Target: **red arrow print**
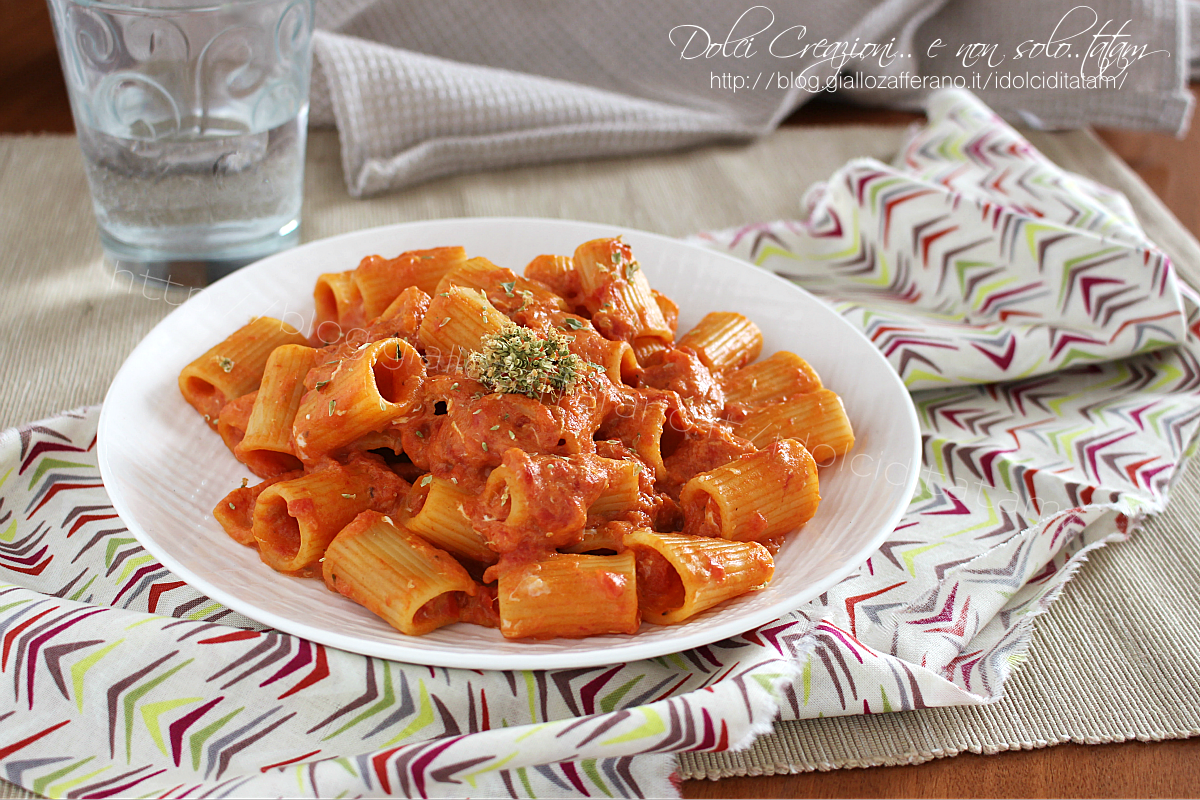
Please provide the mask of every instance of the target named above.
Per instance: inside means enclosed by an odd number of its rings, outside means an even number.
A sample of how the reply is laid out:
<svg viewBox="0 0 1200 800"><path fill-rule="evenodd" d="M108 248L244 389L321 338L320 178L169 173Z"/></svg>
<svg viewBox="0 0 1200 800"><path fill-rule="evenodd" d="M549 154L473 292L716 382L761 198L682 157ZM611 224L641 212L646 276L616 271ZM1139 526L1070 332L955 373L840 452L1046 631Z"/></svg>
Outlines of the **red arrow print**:
<svg viewBox="0 0 1200 800"><path fill-rule="evenodd" d="M289 765L311 757L321 752L321 749L319 749L289 759L260 767L260 772L265 773L272 769Z"/></svg>
<svg viewBox="0 0 1200 800"><path fill-rule="evenodd" d="M956 225L949 228L931 233L921 238L921 249L922 265L928 268L929 255L929 251L932 245L938 240L944 236L958 230L958 226Z"/></svg>
<svg viewBox="0 0 1200 800"><path fill-rule="evenodd" d="M857 199L860 205L863 203L865 190L868 184L875 179L881 177L887 177L888 173L876 170L859 177L853 182L857 184L851 186L852 190L856 193Z"/></svg>
<svg viewBox="0 0 1200 800"><path fill-rule="evenodd" d="M996 354L973 342L972 346L989 358L1000 370L1008 371L1016 351L1016 337L1009 335L1006 349L1003 355Z"/></svg>
<svg viewBox="0 0 1200 800"><path fill-rule="evenodd" d="M148 609L149 613L155 613L161 595L172 590L187 585L182 581L176 581L165 583L157 583L152 586L148 594Z"/></svg>
<svg viewBox="0 0 1200 800"><path fill-rule="evenodd" d="M935 616L926 619L918 620L912 620L910 624L923 625L944 622L949 622L953 620L953 610L957 589L959 584L956 583L952 588L944 606L941 612Z"/></svg>
<svg viewBox="0 0 1200 800"><path fill-rule="evenodd" d="M1086 311L1090 316L1092 313L1092 289L1094 286L1107 284L1122 284L1120 280L1115 278L1093 277L1086 276L1080 279L1080 285Z"/></svg>
<svg viewBox="0 0 1200 800"><path fill-rule="evenodd" d="M198 640L197 644L218 644L246 640L244 639L256 638L262 635L262 632L247 630L239 630L230 633L202 640Z"/></svg>
<svg viewBox="0 0 1200 800"><path fill-rule="evenodd" d="M0 670L6 669L8 656L13 642L20 634L38 620L59 608L57 605L45 610L22 623L4 636L2 655L0 655Z"/></svg>
<svg viewBox="0 0 1200 800"><path fill-rule="evenodd" d="M56 495L61 491L67 491L75 489L88 489L103 488L103 483L97 483L75 484L57 483L51 488L47 492L37 506L28 513L27 519L32 519L32 517Z"/></svg>
<svg viewBox="0 0 1200 800"><path fill-rule="evenodd" d="M46 453L57 452L70 452L79 453L86 452L85 449L77 446L44 441L40 441L33 445L18 471L18 475L23 475L30 465L42 455Z"/></svg>
<svg viewBox="0 0 1200 800"><path fill-rule="evenodd" d="M841 238L844 234L844 229L839 217L834 209L831 207L827 209L828 214L828 218L832 225L829 229L813 233L814 238Z"/></svg>
<svg viewBox="0 0 1200 800"><path fill-rule="evenodd" d="M1156 321L1181 315L1179 311L1170 311L1162 314L1132 319L1123 322L1109 339L1109 343L1114 342L1129 326Z"/></svg>
<svg viewBox="0 0 1200 800"><path fill-rule="evenodd" d="M280 700L299 692L326 678L330 675L325 648L322 644L312 644L316 651L316 663L312 671L303 679L290 689L279 696Z"/></svg>
<svg viewBox="0 0 1200 800"><path fill-rule="evenodd" d="M966 408L962 409L945 409L939 413L959 428L965 430L967 429L963 423L959 421L958 417L962 415L975 413L981 410L977 408Z"/></svg>
<svg viewBox="0 0 1200 800"><path fill-rule="evenodd" d="M957 515L970 514L969 508L959 500L948 490L943 490L943 494L953 502L954 506L953 508L935 512L928 512L925 514L929 516L940 515Z"/></svg>
<svg viewBox="0 0 1200 800"><path fill-rule="evenodd" d="M989 313L992 307L1000 301L1008 298L1013 297L1025 292L1040 288L1044 285L1041 281L1037 281L1005 291L992 294L988 298L981 306L980 311L985 314Z"/></svg>
<svg viewBox="0 0 1200 800"><path fill-rule="evenodd" d="M67 533L68 538L75 533L85 524L95 521L100 521L117 518L117 514L98 515L81 515L72 526Z"/></svg>
<svg viewBox="0 0 1200 800"><path fill-rule="evenodd" d="M1004 181L1009 176L1010 168L1006 167L1001 174L989 183L987 185L998 193L1005 194L1002 185Z"/></svg>
<svg viewBox="0 0 1200 800"><path fill-rule="evenodd" d="M857 638L856 627L855 607L860 603L868 599L872 598L896 588L900 586L905 585L906 581L902 581L891 586L868 593L845 598L845 605L850 621L851 635Z"/></svg>
<svg viewBox="0 0 1200 800"><path fill-rule="evenodd" d="M872 331L870 337L873 342L877 342L880 337L885 333L898 332L917 332L921 330L920 327L895 325L881 325Z"/></svg>
<svg viewBox="0 0 1200 800"><path fill-rule="evenodd" d="M884 219L883 242L884 246L887 245L890 228L890 223L892 212L896 207L910 200L916 199L920 197L935 193L934 189L924 188L889 200L884 203Z"/></svg>
<svg viewBox="0 0 1200 800"><path fill-rule="evenodd" d="M1001 322L1006 322L1010 317L1019 316L1035 318L1039 318L1041 315L1035 312L1012 309L1003 309L999 311L999 317Z"/></svg>
<svg viewBox="0 0 1200 800"><path fill-rule="evenodd" d="M1130 481L1136 484L1138 482L1136 473L1139 468L1156 460L1158 456L1152 456L1148 458L1126 465L1125 470L1130 479Z"/></svg>
<svg viewBox="0 0 1200 800"><path fill-rule="evenodd" d="M48 735L58 729L68 724L71 721L68 719L51 726L39 732L0 749L0 760L2 760L32 743Z"/></svg>

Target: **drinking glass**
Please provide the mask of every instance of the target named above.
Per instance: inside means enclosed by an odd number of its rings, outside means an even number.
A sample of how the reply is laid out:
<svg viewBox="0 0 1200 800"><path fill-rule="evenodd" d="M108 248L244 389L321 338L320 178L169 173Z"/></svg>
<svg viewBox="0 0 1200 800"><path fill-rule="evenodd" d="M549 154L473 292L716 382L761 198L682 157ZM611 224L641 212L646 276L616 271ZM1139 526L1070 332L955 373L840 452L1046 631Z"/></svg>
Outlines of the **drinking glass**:
<svg viewBox="0 0 1200 800"><path fill-rule="evenodd" d="M103 247L114 267L135 275L189 285L203 285L257 259L298 243L310 77L313 0L48 0Z"/></svg>

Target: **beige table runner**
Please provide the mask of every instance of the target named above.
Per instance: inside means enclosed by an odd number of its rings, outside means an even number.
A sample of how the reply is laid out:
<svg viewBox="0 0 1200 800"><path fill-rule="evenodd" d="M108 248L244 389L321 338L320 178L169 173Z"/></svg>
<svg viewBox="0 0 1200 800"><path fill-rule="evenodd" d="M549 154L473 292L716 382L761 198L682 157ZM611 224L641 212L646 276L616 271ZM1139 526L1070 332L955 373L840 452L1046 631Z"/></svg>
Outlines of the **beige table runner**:
<svg viewBox="0 0 1200 800"><path fill-rule="evenodd" d="M1174 496L1171 510L1128 543L1098 553L1048 614L1040 618L1028 664L1011 680L1008 699L989 707L932 709L908 713L785 722L747 753L684 754L680 766L684 777L707 777L916 762L963 751L988 752L1069 741L1096 743L1134 738L1157 739L1200 734L1200 599L1200 467L1192 466ZM496 215L563 217L625 225L676 235L750 221L796 216L803 189L854 155L890 159L903 137L899 128L786 129L753 146L713 147L682 154L530 168L447 179L365 202L345 195L335 136L321 131L310 140L303 233L307 241L374 225L438 217ZM124 357L155 323L187 297L187 290L164 291L128 275L113 276L102 264L77 146L72 137L1 137L0 142L0 336L7 390L0 395L0 427L21 424L73 406L98 403ZM1200 247L1137 178L1089 134L1030 134L1033 143L1059 163L1127 193L1149 233L1174 259L1180 273L1196 284L1200 275ZM1124 601L1136 590L1153 600L1133 609ZM1161 575L1157 563L1180 563L1172 578ZM0 797L24 796L19 790L0 784Z"/></svg>

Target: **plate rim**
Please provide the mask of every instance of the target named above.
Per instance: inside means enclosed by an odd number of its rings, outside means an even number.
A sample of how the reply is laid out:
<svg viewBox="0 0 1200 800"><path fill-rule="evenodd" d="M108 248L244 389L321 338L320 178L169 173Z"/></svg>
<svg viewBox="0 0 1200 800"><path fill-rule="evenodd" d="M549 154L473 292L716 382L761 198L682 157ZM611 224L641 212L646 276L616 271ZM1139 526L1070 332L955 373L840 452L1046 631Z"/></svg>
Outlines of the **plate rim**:
<svg viewBox="0 0 1200 800"><path fill-rule="evenodd" d="M322 628L312 629L300 622L260 608L196 574L159 545L136 517L116 478L106 431L114 423L111 398L123 384L141 352L172 319L193 304L203 302L209 290L277 261L285 261L310 246L379 235L408 228L445 227L483 223L549 225L567 227L579 226L650 238L725 259L744 269L758 269L764 276L825 306L887 366L888 378L907 400L903 407L912 435L908 448L910 466L900 496L907 499L897 504L870 541L860 547L846 563L814 583L802 594L732 619L717 621L695 631L680 630L680 636L644 643L645 652L632 654L620 649L616 657L603 658L603 651L595 648L569 648L553 653L489 653L493 669L539 670L610 665L677 653L734 636L765 624L799 608L832 587L866 561L894 529L906 511L919 479L922 447L919 420L913 399L899 376L867 336L819 298L798 285L731 254L687 240L625 226L586 220L511 216L441 218L409 221L360 229L309 241L254 262L194 294L159 321L138 343L122 363L105 394L97 429L97 459L102 481L115 511L138 542L174 575L209 598L253 620L285 633L357 654L422 665L457 668L472 667L470 651L412 650L407 636L394 643L368 641ZM587 638L563 641L587 642Z"/></svg>

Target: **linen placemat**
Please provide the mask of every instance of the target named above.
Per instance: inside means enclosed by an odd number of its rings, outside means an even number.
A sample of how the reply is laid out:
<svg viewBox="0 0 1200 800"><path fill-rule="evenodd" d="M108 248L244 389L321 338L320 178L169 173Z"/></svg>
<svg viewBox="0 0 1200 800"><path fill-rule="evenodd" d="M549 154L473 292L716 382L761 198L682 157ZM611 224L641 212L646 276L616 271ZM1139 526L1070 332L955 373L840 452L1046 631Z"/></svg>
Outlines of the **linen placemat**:
<svg viewBox="0 0 1200 800"><path fill-rule="evenodd" d="M842 162L850 153L889 156L897 144L895 132L882 129L864 129L841 133L838 142L844 145L848 136L858 139L853 148L824 158L820 157L821 145L813 131L787 132L780 134L780 143L784 149L773 152L760 146L746 150L723 149L637 162L610 162L504 173L445 182L435 186L369 204L352 204L343 198L341 202L346 227L326 230L315 235L325 235L342 230L404 219L471 213L516 213L589 217L588 209L596 212L593 218L680 234L702 228L732 224L748 218L769 218L793 214L796 186L805 186L815 178L821 177L822 165ZM23 313L16 314L18 325L9 329L24 334L41 321L38 316L50 317L44 325L65 327L80 343L73 349L76 380L92 371L101 391L122 355L108 356L108 375L97 368L97 361L88 350L97 350L94 332L103 336L104 324L88 323L87 316L96 310L85 303L72 309L75 315L57 313L53 305L51 314L39 314L26 293L21 301ZM58 215L63 230L87 245L91 222L80 175L76 189L82 202L82 215L77 205L73 221L69 215ZM35 246L17 253L35 259L24 265L42 266L66 264L68 273L73 265L77 271L73 278L80 277L79 266L89 266L88 255L66 254L58 262L46 257L46 252ZM320 194L310 185L307 218L311 239L313 224L336 219L339 202L335 192L323 214L310 209ZM113 284L109 276L92 270L91 278L119 301L134 296L121 284ZM0 179L7 183L15 166L19 175L21 165L29 162L19 152L15 158L11 148L17 141L6 140L4 175ZM680 190L706 199L680 213L678 202L671 202L673 195ZM320 174L320 142L315 140L310 157L310 181ZM153 300L154 291L136 294L136 299L144 305L160 304L159 315L170 309L164 299ZM628 203L622 209L597 207L596 198L606 194ZM797 158L786 159L789 152L817 153L817 157L812 164L796 164ZM734 193L738 187L747 185L747 174L756 178L754 196ZM1102 152L1084 136L1069 144L1076 149L1090 145L1092 157ZM719 193L727 200L742 201L740 207L731 203L711 202L700 189L713 190L713 201ZM75 156L73 139L57 142L68 146L58 151L69 160ZM781 181L778 177L780 165L791 163L792 180ZM39 197L34 192L22 207L37 214ZM583 202L572 202L574 198L562 194L565 184L575 188ZM56 144L53 140L24 140L21 144L41 145ZM37 412L18 413L13 420L34 418ZM59 399L45 408L49 410L71 404ZM78 286L79 282L60 276L59 288L65 284ZM712 214L706 220L686 219L689 214L700 216L706 212ZM631 212L649 217L650 221L629 219ZM773 196L763 189L773 183L779 191ZM755 202L765 198L777 203L755 207ZM387 212L403 208L409 213L398 217ZM21 236L9 235L6 240L20 245ZM6 188L3 199L7 204L14 196ZM36 280L26 280L24 288L35 288ZM28 363L27 359L19 358L16 367ZM37 175L44 181L46 177L44 167ZM96 252L91 258L90 266L94 267ZM82 228L88 236L77 236ZM95 294L102 296L106 293L103 288ZM523 208L518 205L523 201L530 206ZM1156 237L1168 246L1162 235ZM812 141L802 142L806 134ZM726 213L723 218L713 211ZM19 277L24 270L16 269ZM810 173L803 174L806 165ZM705 177L710 185L704 187ZM151 322L155 315L147 315Z"/></svg>

